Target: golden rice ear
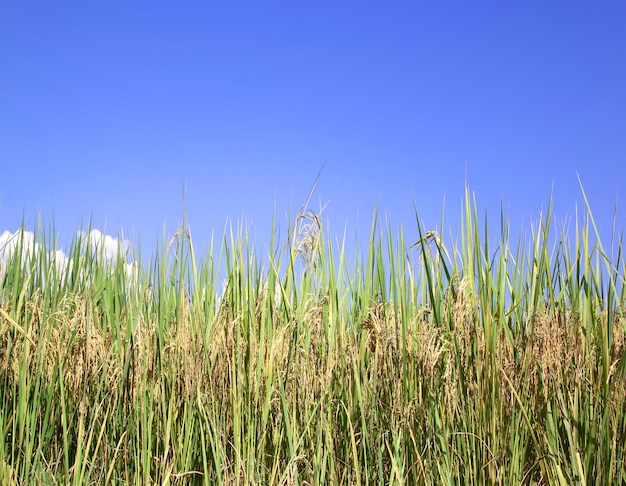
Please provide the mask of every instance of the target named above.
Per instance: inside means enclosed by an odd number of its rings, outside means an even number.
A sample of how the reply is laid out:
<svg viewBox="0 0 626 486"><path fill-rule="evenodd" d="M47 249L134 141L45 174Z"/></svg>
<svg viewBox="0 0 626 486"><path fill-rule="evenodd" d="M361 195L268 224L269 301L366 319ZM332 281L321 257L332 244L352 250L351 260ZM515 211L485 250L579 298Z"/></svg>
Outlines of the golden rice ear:
<svg viewBox="0 0 626 486"><path fill-rule="evenodd" d="M186 230L182 229L177 230L168 243L166 252L169 252L171 248L175 243L177 239L185 235L186 234Z"/></svg>
<svg viewBox="0 0 626 486"><path fill-rule="evenodd" d="M310 210L305 213L298 216L298 221L307 221L301 224L298 234L297 252L304 260L308 269L316 268L319 257L320 245L320 237L322 225L320 215Z"/></svg>

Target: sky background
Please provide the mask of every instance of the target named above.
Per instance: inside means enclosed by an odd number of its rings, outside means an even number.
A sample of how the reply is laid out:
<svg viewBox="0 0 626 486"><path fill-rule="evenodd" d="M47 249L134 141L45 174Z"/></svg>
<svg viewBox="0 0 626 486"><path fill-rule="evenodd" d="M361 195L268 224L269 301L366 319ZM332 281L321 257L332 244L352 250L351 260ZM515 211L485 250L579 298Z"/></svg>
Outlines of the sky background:
<svg viewBox="0 0 626 486"><path fill-rule="evenodd" d="M333 233L367 236L375 206L396 225L404 223L409 239L416 235L414 204L426 230L438 229L445 197L446 234L460 235L459 218L466 179L481 211L487 209L495 229L502 203L514 230L528 227L553 195L556 217L563 219L582 206L579 174L602 232L609 237L614 215L618 231L626 228L626 1L405 2L161 2L0 0L0 230L15 231L23 221L32 230L40 215L46 225L53 221L60 246L69 244L76 231L91 219L93 226L117 237L122 232L149 252L166 227L167 238L177 230L183 215L183 186L186 190L187 215L195 244L205 248L213 233L220 238L227 220L251 223L257 242L268 242L274 213L285 235L289 208L296 213L324 164L310 208L327 205L323 215Z"/></svg>

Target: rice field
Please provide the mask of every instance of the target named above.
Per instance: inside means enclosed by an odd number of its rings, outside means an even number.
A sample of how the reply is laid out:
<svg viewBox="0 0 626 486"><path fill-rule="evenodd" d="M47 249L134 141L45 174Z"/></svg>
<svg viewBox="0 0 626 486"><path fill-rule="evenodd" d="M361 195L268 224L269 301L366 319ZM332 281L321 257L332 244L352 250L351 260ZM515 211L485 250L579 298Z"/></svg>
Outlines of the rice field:
<svg viewBox="0 0 626 486"><path fill-rule="evenodd" d="M588 206L572 227L555 225L551 209L539 216L526 240L510 241L508 223L501 214L496 223L479 216L472 194L466 190L461 229L451 242L421 225L417 209L412 227L419 235L418 241L405 241L404 230L386 226L374 215L367 248L328 237L318 213L301 211L285 241L271 240L267 254L258 254L244 226L226 229L220 240L198 254L185 222L171 240L163 238L153 256L140 260L138 248L111 260L78 239L74 241L60 265L53 231L35 230L36 244L26 244L25 232L18 232L0 267L0 484L193 484L260 485L621 484L626 482L625 262L621 237L606 251Z"/></svg>

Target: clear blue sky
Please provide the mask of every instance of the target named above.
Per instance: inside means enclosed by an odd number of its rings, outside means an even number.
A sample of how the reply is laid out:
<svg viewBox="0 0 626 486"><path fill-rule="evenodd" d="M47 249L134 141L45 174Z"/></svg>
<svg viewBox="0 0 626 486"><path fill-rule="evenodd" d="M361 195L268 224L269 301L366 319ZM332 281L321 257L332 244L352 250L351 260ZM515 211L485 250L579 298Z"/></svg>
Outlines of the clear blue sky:
<svg viewBox="0 0 626 486"><path fill-rule="evenodd" d="M466 175L480 208L487 208L495 227L502 201L514 228L526 225L548 201L553 185L556 216L571 216L582 200L576 173L580 174L602 231L609 232L617 200L617 228L626 229L626 1L404 2L161 2L0 0L0 231L18 229L23 216L32 230L39 214L49 223L53 216L60 243L69 243L79 225L92 217L94 226L116 236L119 228L150 248L166 226L168 235L175 233L183 213L182 186L186 180L188 217L196 244L207 244L212 231L220 236L226 219L251 221L259 241L268 241L274 207L284 229L288 208L299 209L321 166L325 164L311 207L329 203L324 214L337 234L359 222L359 232L367 234L374 206L414 232L414 200L427 229L438 227L444 196L450 232L456 234Z"/></svg>

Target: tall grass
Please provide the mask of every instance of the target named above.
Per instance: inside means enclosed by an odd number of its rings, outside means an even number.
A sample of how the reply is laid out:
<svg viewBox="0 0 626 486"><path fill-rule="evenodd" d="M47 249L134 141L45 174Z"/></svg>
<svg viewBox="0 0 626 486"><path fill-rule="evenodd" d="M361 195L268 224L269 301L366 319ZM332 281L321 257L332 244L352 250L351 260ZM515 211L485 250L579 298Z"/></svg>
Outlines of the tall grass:
<svg viewBox="0 0 626 486"><path fill-rule="evenodd" d="M316 213L301 213L286 242L271 240L269 255L256 255L245 227L226 230L221 241L198 256L186 225L168 242L165 237L149 262L131 279L123 257L112 263L75 241L69 251L69 264L59 269L50 253L55 243L40 232L37 245L18 245L0 270L0 484L358 484L605 484L626 482L625 291L625 262L620 239L615 257L604 252L590 210L577 222L572 241L565 226L554 231L550 209L536 224L529 241L509 242L508 221L501 215L499 235L486 218L480 222L473 198L467 190L460 241L446 246L438 234L422 227L416 210L417 243L374 218L365 254L328 238Z"/></svg>

